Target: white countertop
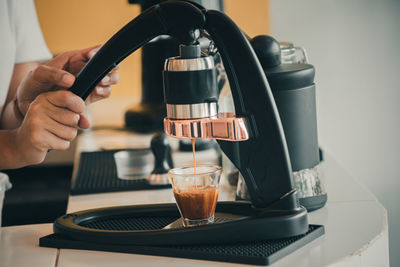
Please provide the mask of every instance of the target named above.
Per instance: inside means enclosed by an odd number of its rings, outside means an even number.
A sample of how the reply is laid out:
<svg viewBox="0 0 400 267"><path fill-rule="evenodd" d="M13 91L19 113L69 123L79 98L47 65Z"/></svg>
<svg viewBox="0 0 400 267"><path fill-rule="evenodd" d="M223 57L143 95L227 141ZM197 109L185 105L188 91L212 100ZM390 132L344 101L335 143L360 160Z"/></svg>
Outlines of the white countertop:
<svg viewBox="0 0 400 267"><path fill-rule="evenodd" d="M52 224L39 224L37 225L16 226L0 228L0 266L5 267L23 267L28 266L37 267L55 267L59 251L53 248L43 248L38 246L38 242L40 237L47 235L52 231Z"/></svg>
<svg viewBox="0 0 400 267"><path fill-rule="evenodd" d="M328 195L327 205L322 209L309 213L309 222L315 224L324 224L326 234L271 265L275 267L294 266L298 267L313 266L353 266L357 267L374 266L389 266L387 216L386 211L374 196L347 174L333 159L327 155L322 167L325 175L324 181ZM41 248L37 246L39 237L52 233L52 224L47 224L10 227L2 228L0 243L0 266L55 266L59 267L94 266L98 267L115 266L169 266L173 267L186 266L231 266L235 264L218 262L131 254L78 250ZM101 207L140 204L174 202L173 196L170 188L161 190L150 190L71 196L69 197L68 212ZM95 141L91 135L91 144L86 140L84 145L78 145L78 150L87 150L96 148ZM228 190L220 196L219 200L233 200L233 195ZM103 144L116 146L111 139L107 143L102 139ZM132 144L130 139L127 143Z"/></svg>

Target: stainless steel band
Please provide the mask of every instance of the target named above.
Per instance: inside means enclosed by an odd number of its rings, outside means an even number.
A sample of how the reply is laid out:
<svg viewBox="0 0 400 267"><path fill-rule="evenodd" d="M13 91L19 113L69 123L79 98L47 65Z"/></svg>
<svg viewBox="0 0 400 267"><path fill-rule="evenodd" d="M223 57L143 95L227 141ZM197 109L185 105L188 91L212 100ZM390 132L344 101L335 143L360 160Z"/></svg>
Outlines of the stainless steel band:
<svg viewBox="0 0 400 267"><path fill-rule="evenodd" d="M217 115L217 103L213 102L209 103L189 104L178 105L172 104L167 104L167 117L171 119L195 119L212 117Z"/></svg>
<svg viewBox="0 0 400 267"><path fill-rule="evenodd" d="M182 59L178 57L174 57L166 59L164 66L164 70L167 71L195 71L211 69L215 68L215 66L214 59L210 56L206 56L208 57L204 57L189 59Z"/></svg>

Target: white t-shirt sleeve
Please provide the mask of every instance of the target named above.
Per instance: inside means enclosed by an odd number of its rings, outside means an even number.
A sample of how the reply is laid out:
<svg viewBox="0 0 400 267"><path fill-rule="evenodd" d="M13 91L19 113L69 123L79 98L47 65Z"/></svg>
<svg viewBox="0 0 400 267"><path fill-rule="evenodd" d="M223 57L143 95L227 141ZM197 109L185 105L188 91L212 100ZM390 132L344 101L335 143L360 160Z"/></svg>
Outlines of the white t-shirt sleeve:
<svg viewBox="0 0 400 267"><path fill-rule="evenodd" d="M13 8L14 15L12 16L14 29L16 50L15 56L15 63L20 63L34 61L50 60L52 56L45 43L38 20L35 7L33 0L17 0L12 2L15 8Z"/></svg>

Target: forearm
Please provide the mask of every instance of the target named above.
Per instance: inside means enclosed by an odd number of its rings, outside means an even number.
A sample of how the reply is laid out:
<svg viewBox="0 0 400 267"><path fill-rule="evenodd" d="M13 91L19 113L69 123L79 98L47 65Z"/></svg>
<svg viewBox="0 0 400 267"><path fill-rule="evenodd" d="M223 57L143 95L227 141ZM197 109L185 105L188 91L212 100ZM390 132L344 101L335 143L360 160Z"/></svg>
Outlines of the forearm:
<svg viewBox="0 0 400 267"><path fill-rule="evenodd" d="M6 169L10 169L19 168L27 165L19 149L17 144L16 137L17 130L0 130L0 170Z"/></svg>

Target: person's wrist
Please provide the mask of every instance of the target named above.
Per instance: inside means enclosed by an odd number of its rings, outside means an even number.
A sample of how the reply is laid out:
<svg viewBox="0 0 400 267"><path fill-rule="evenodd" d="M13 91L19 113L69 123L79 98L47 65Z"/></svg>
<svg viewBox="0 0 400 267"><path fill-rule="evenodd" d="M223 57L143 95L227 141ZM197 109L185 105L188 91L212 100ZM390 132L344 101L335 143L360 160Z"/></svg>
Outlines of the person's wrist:
<svg viewBox="0 0 400 267"><path fill-rule="evenodd" d="M25 150L23 147L23 141L22 143L19 137L19 128L11 130L8 130L9 133L10 155L12 155L12 159L17 163L18 167L22 167L28 165L29 165L28 159L25 154Z"/></svg>
<svg viewBox="0 0 400 267"><path fill-rule="evenodd" d="M16 153L15 156L19 158L19 159L23 164L23 166L31 165L35 165L41 163L44 159L48 149L42 149L36 146L30 141L32 132L27 132L23 125L16 129L15 130L15 149Z"/></svg>
<svg viewBox="0 0 400 267"><path fill-rule="evenodd" d="M17 97L16 97L13 102L14 108L14 113L16 118L20 120L23 120L24 116L24 115L21 110L19 106L19 103Z"/></svg>

